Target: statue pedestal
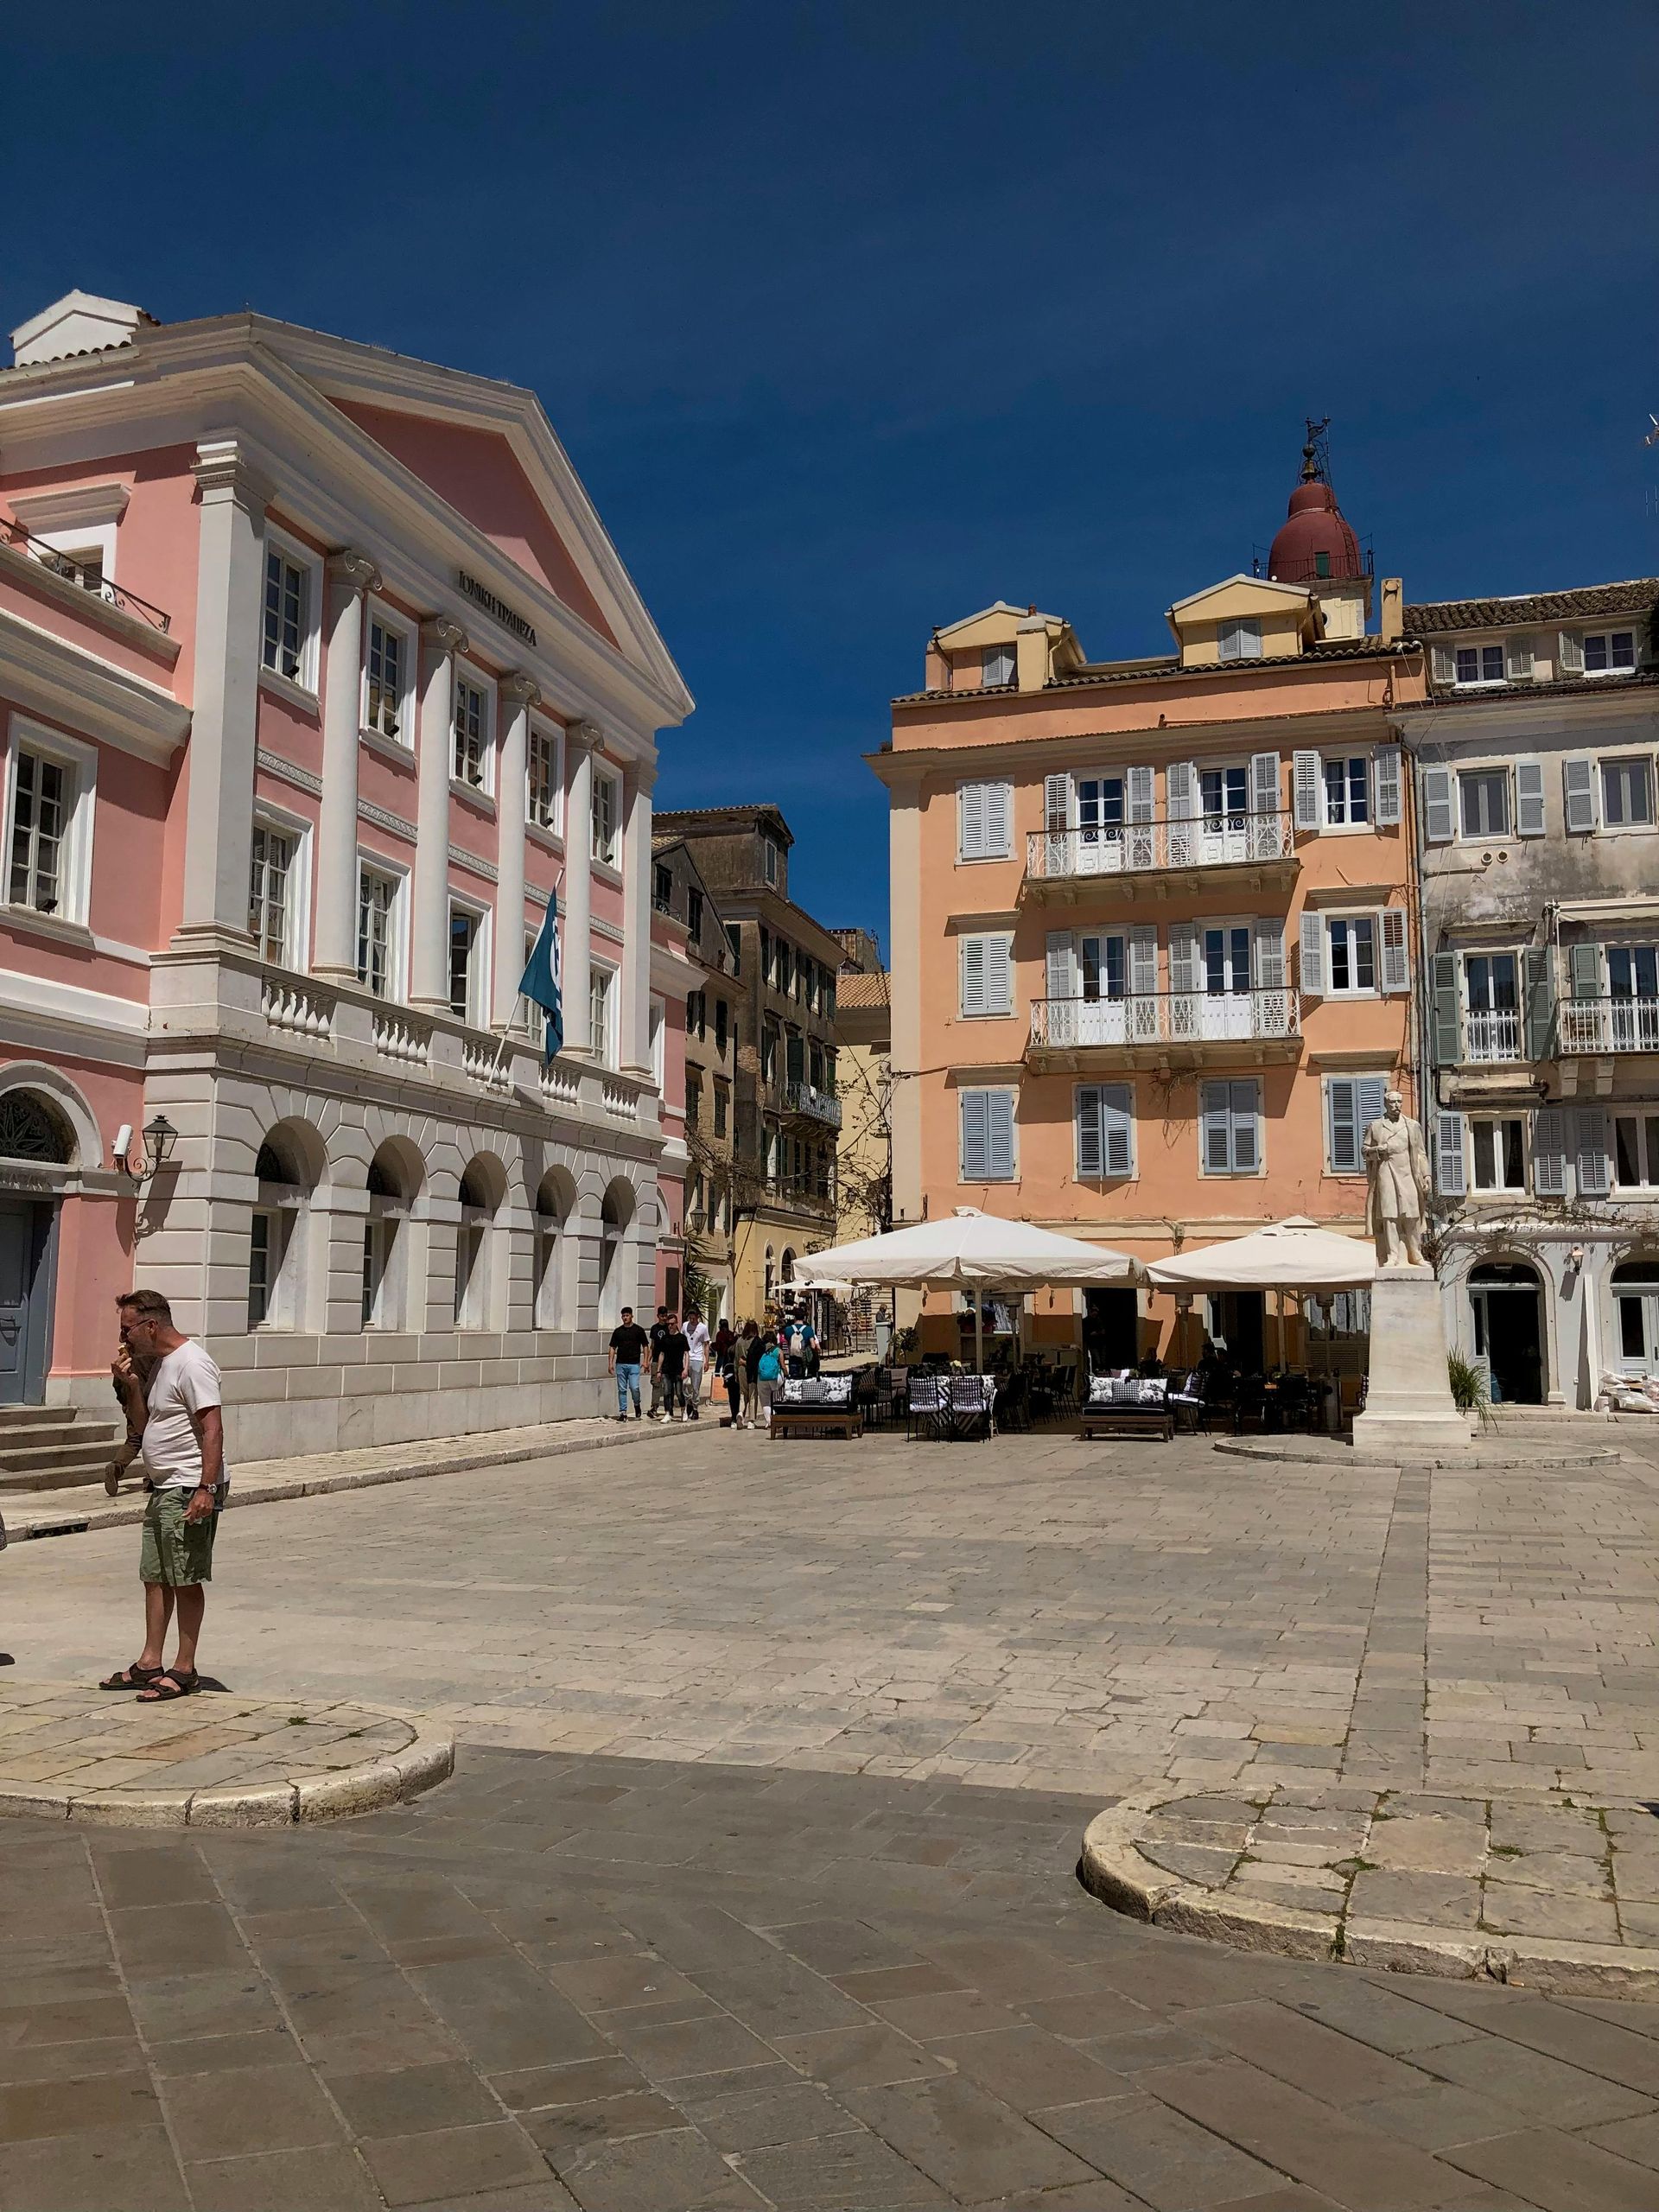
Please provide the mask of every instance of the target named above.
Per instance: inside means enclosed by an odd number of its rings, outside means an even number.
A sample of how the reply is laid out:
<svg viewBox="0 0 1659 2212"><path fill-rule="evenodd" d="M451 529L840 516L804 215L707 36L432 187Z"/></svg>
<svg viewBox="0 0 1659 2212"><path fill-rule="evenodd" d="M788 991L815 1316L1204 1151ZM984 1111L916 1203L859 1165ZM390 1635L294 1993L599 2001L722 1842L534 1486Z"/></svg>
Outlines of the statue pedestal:
<svg viewBox="0 0 1659 2212"><path fill-rule="evenodd" d="M1425 1449L1467 1449L1472 1442L1470 1417L1459 1413L1450 1394L1441 1295L1433 1268L1427 1265L1378 1268L1371 1287L1369 1384L1365 1410L1356 1417L1353 1427L1354 1446L1369 1456Z"/></svg>

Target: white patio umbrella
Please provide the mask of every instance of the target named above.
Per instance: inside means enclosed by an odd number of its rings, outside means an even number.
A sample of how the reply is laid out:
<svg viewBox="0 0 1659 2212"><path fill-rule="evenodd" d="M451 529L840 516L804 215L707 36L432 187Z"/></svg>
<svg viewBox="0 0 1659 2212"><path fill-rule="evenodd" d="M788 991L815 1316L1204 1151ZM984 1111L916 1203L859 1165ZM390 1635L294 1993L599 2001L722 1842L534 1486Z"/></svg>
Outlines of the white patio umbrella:
<svg viewBox="0 0 1659 2212"><path fill-rule="evenodd" d="M1139 1263L1122 1252L972 1208L957 1208L951 1214L807 1255L796 1262L795 1279L810 1287L837 1281L893 1287L944 1287L1012 1290L1139 1279ZM977 1294L975 1300L976 1365L982 1369L982 1315Z"/></svg>
<svg viewBox="0 0 1659 2212"><path fill-rule="evenodd" d="M1180 1291L1272 1288L1278 1293L1279 1358L1284 1359L1284 1292L1325 1292L1370 1286L1377 1267L1370 1244L1323 1228L1307 1217L1292 1217L1241 1236L1147 1265L1147 1276L1157 1286Z"/></svg>

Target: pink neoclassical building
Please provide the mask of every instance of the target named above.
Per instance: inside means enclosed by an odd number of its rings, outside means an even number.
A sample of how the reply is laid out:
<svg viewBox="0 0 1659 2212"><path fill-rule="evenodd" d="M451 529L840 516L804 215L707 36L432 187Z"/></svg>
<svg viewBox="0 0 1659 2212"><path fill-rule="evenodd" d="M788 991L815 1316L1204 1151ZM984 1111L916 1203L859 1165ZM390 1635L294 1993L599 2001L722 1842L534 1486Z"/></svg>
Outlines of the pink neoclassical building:
<svg viewBox="0 0 1659 2212"><path fill-rule="evenodd" d="M0 705L5 872L0 936L0 1403L107 1406L113 1295L136 1281L162 1288L226 1369L233 1447L244 1456L446 1434L598 1408L606 1332L621 1304L652 1298L659 1238L677 1231L685 1148L667 1008L694 981L683 946L652 930L652 800L658 731L687 715L691 699L535 396L527 391L245 314L162 326L132 307L73 292L14 333L14 366L0 372ZM543 1072L538 1021L517 995L526 952L556 893L562 918L566 1051Z"/></svg>

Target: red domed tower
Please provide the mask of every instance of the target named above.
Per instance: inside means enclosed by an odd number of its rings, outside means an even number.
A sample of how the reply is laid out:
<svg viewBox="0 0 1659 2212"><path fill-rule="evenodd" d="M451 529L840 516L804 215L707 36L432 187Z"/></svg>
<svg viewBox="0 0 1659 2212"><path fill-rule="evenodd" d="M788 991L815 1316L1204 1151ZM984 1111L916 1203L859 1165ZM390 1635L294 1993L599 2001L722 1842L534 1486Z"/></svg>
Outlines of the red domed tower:
<svg viewBox="0 0 1659 2212"><path fill-rule="evenodd" d="M1339 511L1329 480L1325 447L1325 422L1317 425L1308 421L1300 481L1290 498L1287 519L1274 537L1268 556L1268 575L1274 581L1318 585L1332 581L1351 582L1368 581L1368 566L1355 533Z"/></svg>

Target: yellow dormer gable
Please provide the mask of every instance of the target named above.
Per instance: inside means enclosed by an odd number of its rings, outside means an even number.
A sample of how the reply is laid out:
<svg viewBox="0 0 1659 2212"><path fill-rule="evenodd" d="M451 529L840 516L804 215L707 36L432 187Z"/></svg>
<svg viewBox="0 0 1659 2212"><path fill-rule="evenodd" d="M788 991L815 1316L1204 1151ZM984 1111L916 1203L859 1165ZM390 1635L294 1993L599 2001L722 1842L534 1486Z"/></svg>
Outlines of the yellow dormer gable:
<svg viewBox="0 0 1659 2212"><path fill-rule="evenodd" d="M1297 656L1324 633L1317 596L1306 587L1238 574L1175 603L1166 613L1185 668Z"/></svg>
<svg viewBox="0 0 1659 2212"><path fill-rule="evenodd" d="M1040 690L1050 678L1083 664L1083 654L1073 632L1064 619L1000 602L936 631L928 652L927 680L931 687L959 690L1014 683L1020 691Z"/></svg>

